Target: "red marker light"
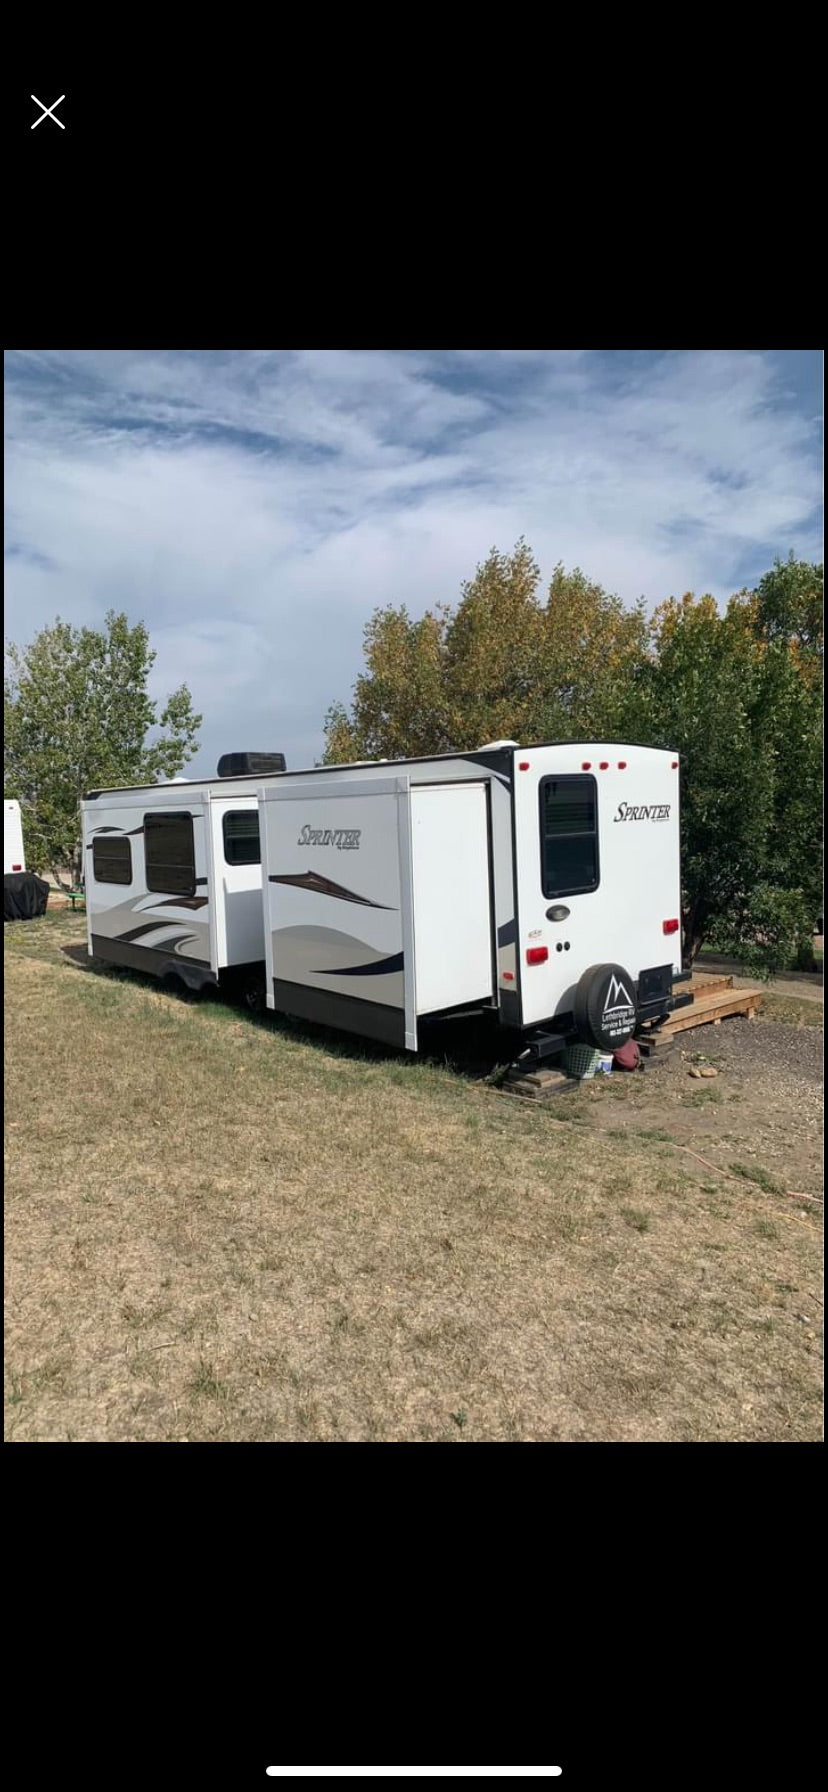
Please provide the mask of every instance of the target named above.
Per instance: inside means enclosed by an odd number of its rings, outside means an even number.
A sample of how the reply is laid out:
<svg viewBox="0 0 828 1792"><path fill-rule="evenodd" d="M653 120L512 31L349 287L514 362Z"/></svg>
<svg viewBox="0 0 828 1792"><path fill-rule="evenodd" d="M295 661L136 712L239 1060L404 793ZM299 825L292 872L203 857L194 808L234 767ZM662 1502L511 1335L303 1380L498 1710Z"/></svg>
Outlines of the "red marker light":
<svg viewBox="0 0 828 1792"><path fill-rule="evenodd" d="M679 929L680 923L678 919L663 920L663 935L670 935L675 934Z"/></svg>
<svg viewBox="0 0 828 1792"><path fill-rule="evenodd" d="M527 964L532 965L540 964L547 961L549 955L547 946L527 948L526 957Z"/></svg>
<svg viewBox="0 0 828 1792"><path fill-rule="evenodd" d="M582 771L589 771L591 768L591 762L583 762L581 767Z"/></svg>
<svg viewBox="0 0 828 1792"><path fill-rule="evenodd" d="M618 763L618 769L626 769L627 763L623 761Z"/></svg>
<svg viewBox="0 0 828 1792"><path fill-rule="evenodd" d="M674 760L671 764L671 769L677 769L679 762Z"/></svg>
<svg viewBox="0 0 828 1792"><path fill-rule="evenodd" d="M12 869L13 872L18 872L22 871L22 865L18 864L13 864Z"/></svg>
<svg viewBox="0 0 828 1792"><path fill-rule="evenodd" d="M502 974L503 980L514 981L514 973L510 971L504 971Z"/></svg>
<svg viewBox="0 0 828 1792"><path fill-rule="evenodd" d="M599 769L603 770L605 769L609 769L609 762L599 762Z"/></svg>
<svg viewBox="0 0 828 1792"><path fill-rule="evenodd" d="M519 762L518 770L524 771L530 769L530 762Z"/></svg>

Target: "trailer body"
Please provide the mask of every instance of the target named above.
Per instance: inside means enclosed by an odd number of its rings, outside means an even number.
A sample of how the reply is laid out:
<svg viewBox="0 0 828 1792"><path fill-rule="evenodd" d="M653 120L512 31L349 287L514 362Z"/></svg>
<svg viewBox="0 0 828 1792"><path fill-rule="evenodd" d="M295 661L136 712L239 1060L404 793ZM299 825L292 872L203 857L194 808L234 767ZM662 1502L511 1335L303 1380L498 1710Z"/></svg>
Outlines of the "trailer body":
<svg viewBox="0 0 828 1792"><path fill-rule="evenodd" d="M609 1050L625 1042L641 1020L669 1012L681 970L678 754L625 744L572 742L522 747L505 741L462 754L95 793L83 806L90 953L199 985L245 976L263 977L268 1008L417 1051L427 1021L451 1013L487 1010L499 1024L551 1045L579 1038Z"/></svg>
<svg viewBox="0 0 828 1792"><path fill-rule="evenodd" d="M20 805L18 801L6 798L4 802L4 875L15 874L25 872L26 868Z"/></svg>

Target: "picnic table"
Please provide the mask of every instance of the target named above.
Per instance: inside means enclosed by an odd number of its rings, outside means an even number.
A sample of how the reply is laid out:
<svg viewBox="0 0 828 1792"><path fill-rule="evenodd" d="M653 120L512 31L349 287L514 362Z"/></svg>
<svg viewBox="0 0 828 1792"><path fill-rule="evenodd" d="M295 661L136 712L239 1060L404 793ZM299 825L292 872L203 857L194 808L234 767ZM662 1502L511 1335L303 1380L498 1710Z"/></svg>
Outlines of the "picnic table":
<svg viewBox="0 0 828 1792"><path fill-rule="evenodd" d="M82 902L85 908L85 890L82 888L76 888L67 892L67 899L71 904L73 914L74 913L78 902Z"/></svg>

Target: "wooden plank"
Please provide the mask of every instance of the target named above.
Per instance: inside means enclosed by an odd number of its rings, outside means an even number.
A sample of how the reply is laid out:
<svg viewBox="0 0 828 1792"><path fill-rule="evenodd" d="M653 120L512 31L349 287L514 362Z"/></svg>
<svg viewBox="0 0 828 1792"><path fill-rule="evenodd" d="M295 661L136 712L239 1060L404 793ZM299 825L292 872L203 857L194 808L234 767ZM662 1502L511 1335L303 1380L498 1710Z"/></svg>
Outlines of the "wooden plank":
<svg viewBox="0 0 828 1792"><path fill-rule="evenodd" d="M726 1007L728 1003L762 996L764 992L761 986L754 986L750 985L741 989L701 994L694 998L692 1005L685 1012L691 1012L699 1010L706 1011L710 1008Z"/></svg>
<svg viewBox="0 0 828 1792"><path fill-rule="evenodd" d="M763 991L757 988L728 992L723 992L696 1000L685 1008L679 1010L665 1021L661 1031L668 1038L680 1032L734 1015L755 1013L762 1003Z"/></svg>
<svg viewBox="0 0 828 1792"><path fill-rule="evenodd" d="M705 995L715 993L727 989L733 989L733 976L705 977L694 974L689 986L690 992L696 995ZM678 986L680 991L685 986Z"/></svg>

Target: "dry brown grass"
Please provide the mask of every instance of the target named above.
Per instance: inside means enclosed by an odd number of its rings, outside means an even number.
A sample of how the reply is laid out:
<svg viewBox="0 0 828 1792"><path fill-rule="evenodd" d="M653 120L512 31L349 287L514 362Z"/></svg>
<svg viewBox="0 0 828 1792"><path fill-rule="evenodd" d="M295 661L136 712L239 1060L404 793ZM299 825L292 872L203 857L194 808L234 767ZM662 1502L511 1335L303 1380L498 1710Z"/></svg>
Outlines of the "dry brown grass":
<svg viewBox="0 0 828 1792"><path fill-rule="evenodd" d="M7 1436L19 1440L591 1440L809 1439L820 1435L818 1214L746 1180L720 1180L670 1147L670 1120L643 1126L638 1079L625 1080L631 1096L584 1091L541 1110L435 1065L359 1053L359 1048L248 1020L216 1003L184 1004L137 980L89 973L59 949L83 937L83 917L63 914L6 930ZM628 1127L594 1124L600 1111ZM721 1164L745 1153L728 1144Z"/></svg>

